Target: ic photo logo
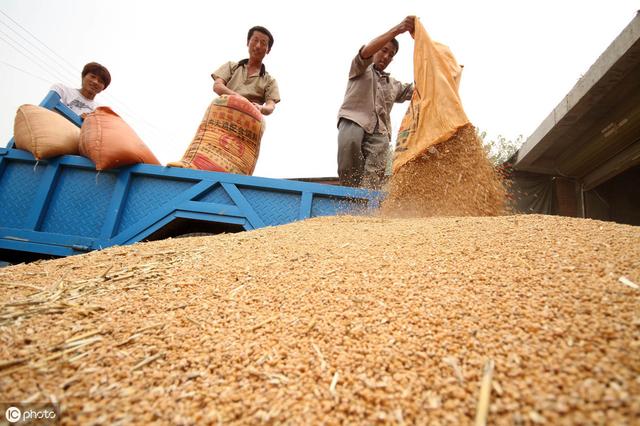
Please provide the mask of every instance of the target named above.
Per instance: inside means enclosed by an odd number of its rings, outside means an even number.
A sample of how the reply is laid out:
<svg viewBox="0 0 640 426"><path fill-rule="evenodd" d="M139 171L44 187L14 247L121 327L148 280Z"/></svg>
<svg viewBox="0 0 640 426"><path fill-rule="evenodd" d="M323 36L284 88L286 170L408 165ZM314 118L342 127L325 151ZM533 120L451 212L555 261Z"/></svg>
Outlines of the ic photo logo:
<svg viewBox="0 0 640 426"><path fill-rule="evenodd" d="M7 421L13 423L18 422L21 418L22 414L20 409L16 407L12 406L9 406L5 412L5 417Z"/></svg>
<svg viewBox="0 0 640 426"><path fill-rule="evenodd" d="M35 426L44 425L59 425L59 406L54 403L4 403L0 402L0 425L11 424L27 424ZM4 419L2 416L4 413Z"/></svg>

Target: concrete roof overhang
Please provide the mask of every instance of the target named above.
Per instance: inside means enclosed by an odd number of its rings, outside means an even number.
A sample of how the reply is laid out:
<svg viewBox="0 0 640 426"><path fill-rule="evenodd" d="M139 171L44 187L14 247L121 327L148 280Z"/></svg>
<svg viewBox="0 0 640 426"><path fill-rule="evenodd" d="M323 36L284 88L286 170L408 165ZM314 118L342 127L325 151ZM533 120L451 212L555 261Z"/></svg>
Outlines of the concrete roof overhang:
<svg viewBox="0 0 640 426"><path fill-rule="evenodd" d="M574 178L582 182L584 190L589 190L624 171L640 163L640 12L590 68L587 72L526 141L518 152L514 168L518 170Z"/></svg>

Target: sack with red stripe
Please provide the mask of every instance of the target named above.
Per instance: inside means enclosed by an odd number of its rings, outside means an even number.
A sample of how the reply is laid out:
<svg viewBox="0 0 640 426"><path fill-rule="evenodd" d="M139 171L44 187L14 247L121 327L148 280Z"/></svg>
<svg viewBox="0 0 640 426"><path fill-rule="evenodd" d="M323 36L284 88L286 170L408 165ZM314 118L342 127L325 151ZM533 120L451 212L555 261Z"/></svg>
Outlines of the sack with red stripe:
<svg viewBox="0 0 640 426"><path fill-rule="evenodd" d="M194 138L180 161L168 163L169 166L251 175L255 168L259 152L261 138L264 131L264 121L262 115L252 103L242 96L230 95L223 95L212 101L206 112Z"/></svg>

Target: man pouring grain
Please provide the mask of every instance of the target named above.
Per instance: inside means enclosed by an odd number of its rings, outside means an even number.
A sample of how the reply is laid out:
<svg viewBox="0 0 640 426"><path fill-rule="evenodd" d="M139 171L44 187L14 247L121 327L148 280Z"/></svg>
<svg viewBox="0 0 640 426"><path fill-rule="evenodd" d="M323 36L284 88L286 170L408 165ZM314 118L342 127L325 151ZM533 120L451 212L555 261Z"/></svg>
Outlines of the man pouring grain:
<svg viewBox="0 0 640 426"><path fill-rule="evenodd" d="M360 186L377 189L381 186L387 161L391 131L390 112L394 102L402 102L412 99L413 84L404 84L396 80L384 71L391 62L398 50L399 44L395 37L407 31L413 34L415 17L407 16L402 22L363 46L352 61L345 96L338 115L338 173L341 185Z"/></svg>

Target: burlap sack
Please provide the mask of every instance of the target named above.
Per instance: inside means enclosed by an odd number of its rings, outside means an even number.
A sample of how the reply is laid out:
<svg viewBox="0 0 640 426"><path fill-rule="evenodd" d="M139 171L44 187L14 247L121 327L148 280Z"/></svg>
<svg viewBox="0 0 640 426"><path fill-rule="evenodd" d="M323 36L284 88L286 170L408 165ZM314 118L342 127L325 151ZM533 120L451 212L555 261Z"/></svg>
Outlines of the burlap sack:
<svg viewBox="0 0 640 426"><path fill-rule="evenodd" d="M18 108L14 122L14 141L17 148L31 152L37 160L71 154L77 154L80 135L80 129L64 117L52 111L42 107L26 104Z"/></svg>
<svg viewBox="0 0 640 426"><path fill-rule="evenodd" d="M432 41L417 17L415 21L414 70L415 88L410 105L402 121L398 134L393 162L393 173L397 172L403 165L421 156L433 145L449 140L462 127L470 123L464 111L458 93L458 88L462 69L447 46Z"/></svg>
<svg viewBox="0 0 640 426"><path fill-rule="evenodd" d="M255 168L259 152L261 138L264 130L264 121L262 115L252 103L243 97L223 95L213 100L206 112L195 136L185 153L181 161L168 163L169 166L251 175Z"/></svg>
<svg viewBox="0 0 640 426"><path fill-rule="evenodd" d="M96 165L97 171L139 163L160 164L155 156L134 131L124 120L108 107L99 107L92 113L87 115L81 128L79 149L80 154L92 160Z"/></svg>

